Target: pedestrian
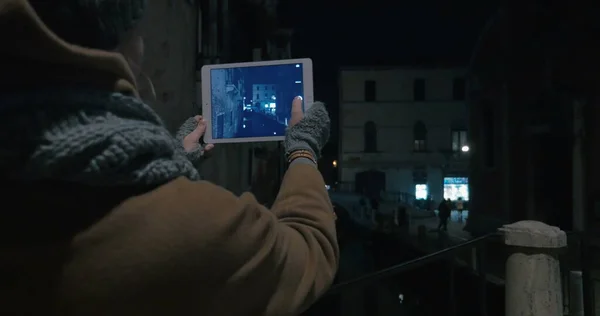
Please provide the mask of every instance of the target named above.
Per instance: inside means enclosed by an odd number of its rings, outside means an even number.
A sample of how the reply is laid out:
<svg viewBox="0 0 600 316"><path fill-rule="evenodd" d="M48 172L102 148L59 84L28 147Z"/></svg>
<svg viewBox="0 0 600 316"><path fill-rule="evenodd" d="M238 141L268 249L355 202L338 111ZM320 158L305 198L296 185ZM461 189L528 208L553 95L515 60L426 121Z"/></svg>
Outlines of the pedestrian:
<svg viewBox="0 0 600 316"><path fill-rule="evenodd" d="M463 219L464 203L464 202L461 196L457 200L456 205L456 209L459 216L459 220L461 223Z"/></svg>
<svg viewBox="0 0 600 316"><path fill-rule="evenodd" d="M447 227L449 216L450 218L451 210L447 202L448 201L442 200L438 206L438 213L439 223L437 229L439 231L447 231Z"/></svg>
<svg viewBox="0 0 600 316"><path fill-rule="evenodd" d="M0 0L1 65L0 82L0 176L6 185L2 193L5 212L0 212L0 276L2 280L0 314L85 316L176 315L296 315L305 310L327 290L335 275L339 256L332 205L316 163L329 135L329 119L323 103L316 103L304 114L301 99L295 99L284 145L289 166L272 209L261 206L251 194L236 196L222 187L201 180L188 155L202 153L211 148L201 142L201 128L180 143L168 132L155 112L138 97L135 76L140 70L143 42L134 29L145 8L145 0L62 0Z"/></svg>
<svg viewBox="0 0 600 316"><path fill-rule="evenodd" d="M464 202L461 196L457 199L456 206L457 211L462 212L464 208Z"/></svg>

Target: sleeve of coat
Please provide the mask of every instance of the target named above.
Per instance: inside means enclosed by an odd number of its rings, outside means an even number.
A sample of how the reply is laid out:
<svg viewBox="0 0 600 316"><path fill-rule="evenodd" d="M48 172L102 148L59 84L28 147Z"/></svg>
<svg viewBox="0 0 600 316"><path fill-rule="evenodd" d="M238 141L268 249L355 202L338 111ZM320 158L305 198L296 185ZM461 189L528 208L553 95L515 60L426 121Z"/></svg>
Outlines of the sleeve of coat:
<svg viewBox="0 0 600 316"><path fill-rule="evenodd" d="M271 210L266 209L259 205L251 194L242 195L238 202L243 214L239 217L237 237L230 240L229 248L236 254L238 265L225 284L222 290L227 297L254 296L247 309L264 309L260 315L296 315L305 310L321 296L332 283L338 266L339 252L336 237L333 208L320 173L312 164L294 164L286 173L278 196Z"/></svg>

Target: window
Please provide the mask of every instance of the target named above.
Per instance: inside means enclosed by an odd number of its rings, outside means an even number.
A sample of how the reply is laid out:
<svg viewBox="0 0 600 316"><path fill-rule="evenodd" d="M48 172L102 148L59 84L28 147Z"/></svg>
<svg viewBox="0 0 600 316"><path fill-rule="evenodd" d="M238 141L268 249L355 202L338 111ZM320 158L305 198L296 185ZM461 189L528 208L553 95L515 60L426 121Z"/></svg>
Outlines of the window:
<svg viewBox="0 0 600 316"><path fill-rule="evenodd" d="M453 130L452 133L452 151L455 152L461 152L464 146L468 146L467 137L467 131L465 130Z"/></svg>
<svg viewBox="0 0 600 316"><path fill-rule="evenodd" d="M428 197L428 185L426 184L416 184L415 187L415 198L418 200L426 200Z"/></svg>
<svg viewBox="0 0 600 316"><path fill-rule="evenodd" d="M468 178L464 177L444 177L443 182L443 198L452 200L450 201L455 201L461 198L464 202L469 200L469 193Z"/></svg>
<svg viewBox="0 0 600 316"><path fill-rule="evenodd" d="M413 150L416 152L423 152L427 150L427 129L425 125L422 121L417 121L414 126L413 128L414 140L414 146Z"/></svg>
<svg viewBox="0 0 600 316"><path fill-rule="evenodd" d="M364 82L364 89L365 101L370 102L376 101L376 82L373 80L368 80Z"/></svg>
<svg viewBox="0 0 600 316"><path fill-rule="evenodd" d="M484 158L485 166L490 168L494 167L495 162L494 139L495 141L493 110L489 107L485 107L483 110L483 118L482 122L483 126L484 152Z"/></svg>
<svg viewBox="0 0 600 316"><path fill-rule="evenodd" d="M465 79L463 78L455 78L453 81L453 100L457 101L461 101L465 100L466 94L466 86Z"/></svg>
<svg viewBox="0 0 600 316"><path fill-rule="evenodd" d="M260 96L257 92L256 97L257 100L260 99Z"/></svg>
<svg viewBox="0 0 600 316"><path fill-rule="evenodd" d="M414 80L413 85L413 97L414 101L424 101L425 99L425 80L421 78L418 78Z"/></svg>
<svg viewBox="0 0 600 316"><path fill-rule="evenodd" d="M377 131L375 123L372 121L370 121L365 123L364 128L364 152L370 153L377 152Z"/></svg>
<svg viewBox="0 0 600 316"><path fill-rule="evenodd" d="M426 151L426 144L425 140L417 139L415 139L414 142L414 151L417 152L422 152Z"/></svg>

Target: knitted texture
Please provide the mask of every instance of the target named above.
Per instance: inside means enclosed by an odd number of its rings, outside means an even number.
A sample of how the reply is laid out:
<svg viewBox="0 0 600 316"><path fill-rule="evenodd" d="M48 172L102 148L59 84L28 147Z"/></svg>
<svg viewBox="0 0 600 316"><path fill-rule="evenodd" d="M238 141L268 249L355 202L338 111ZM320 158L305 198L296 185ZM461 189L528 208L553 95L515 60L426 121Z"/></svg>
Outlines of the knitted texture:
<svg viewBox="0 0 600 316"><path fill-rule="evenodd" d="M296 150L308 150L313 153L315 158L319 159L321 152L321 150L328 141L330 134L330 119L324 104L321 102L315 102L305 113L305 115L303 119L295 125L287 129L284 145L287 155Z"/></svg>
<svg viewBox="0 0 600 316"><path fill-rule="evenodd" d="M197 171L179 148L176 141L165 128L159 117L146 104L135 98L121 94L79 89L32 91L28 93L3 94L0 98L0 148L0 172L13 179L30 180L63 180L92 185L112 186L117 185L159 185L180 176L195 180L199 178Z"/></svg>
<svg viewBox="0 0 600 316"><path fill-rule="evenodd" d="M194 117L191 117L184 122L177 132L175 137L178 142L180 148L184 153L189 160L196 165L201 161L204 153L204 149L200 145L192 151L188 152L183 148L183 141L186 136L195 130L198 125L198 123Z"/></svg>
<svg viewBox="0 0 600 316"><path fill-rule="evenodd" d="M45 0L28 0L44 23L61 38L70 43L92 48L111 50L117 47L122 36L134 26L141 18L145 9L147 0L55 0L51 1Z"/></svg>

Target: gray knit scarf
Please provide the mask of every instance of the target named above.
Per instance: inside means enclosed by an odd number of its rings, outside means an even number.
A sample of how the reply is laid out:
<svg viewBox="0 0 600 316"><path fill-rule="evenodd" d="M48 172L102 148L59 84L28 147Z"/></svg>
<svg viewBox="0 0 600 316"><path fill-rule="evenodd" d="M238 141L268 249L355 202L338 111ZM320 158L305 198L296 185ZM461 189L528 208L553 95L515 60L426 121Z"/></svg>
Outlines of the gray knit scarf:
<svg viewBox="0 0 600 316"><path fill-rule="evenodd" d="M195 180L199 178L196 170L153 110L137 98L120 94L77 88L61 90L40 90L0 95L0 172L7 177L20 180L60 180L98 186L137 185L159 185L180 176Z"/></svg>

